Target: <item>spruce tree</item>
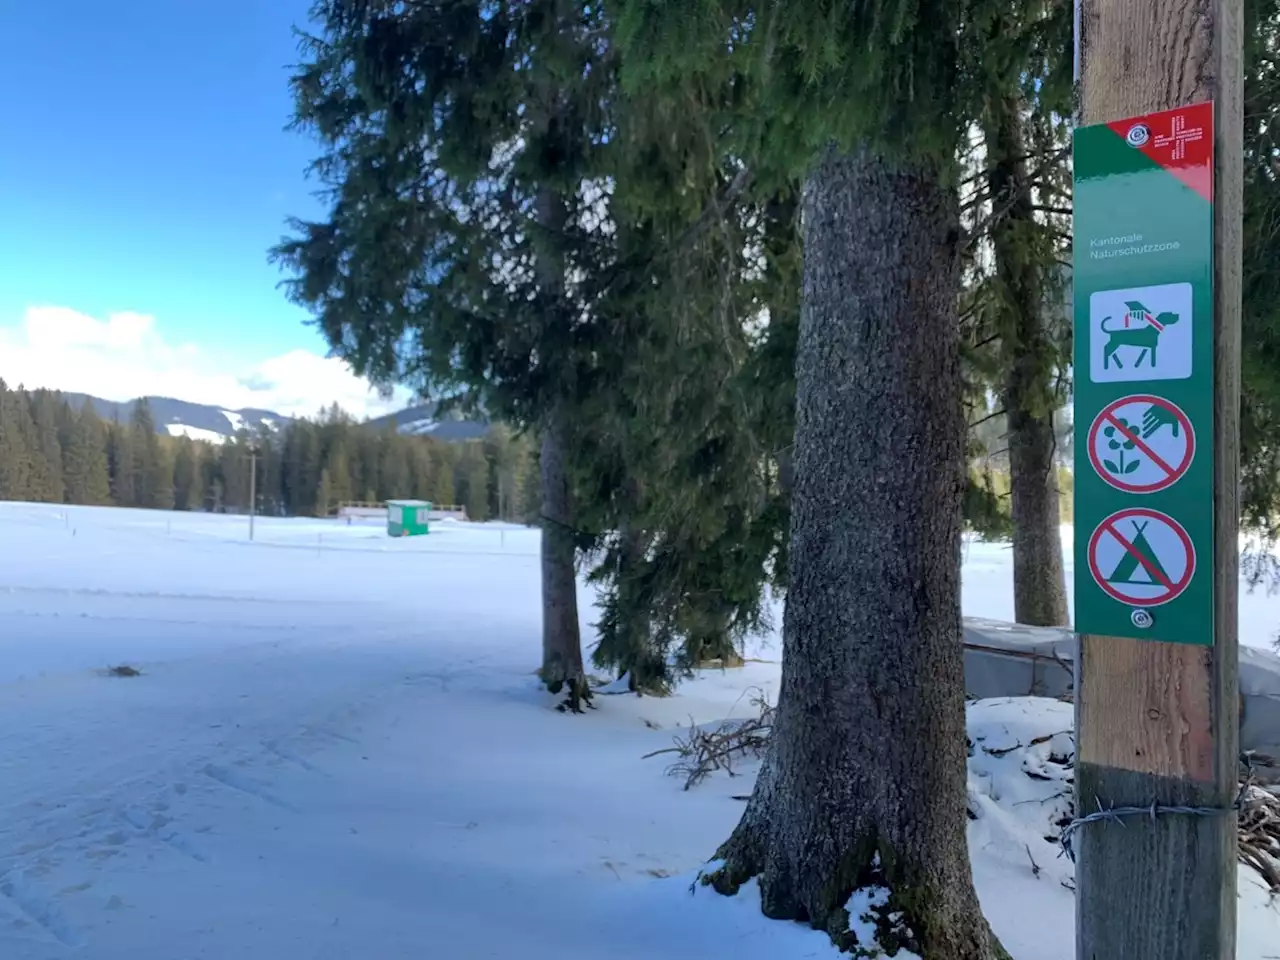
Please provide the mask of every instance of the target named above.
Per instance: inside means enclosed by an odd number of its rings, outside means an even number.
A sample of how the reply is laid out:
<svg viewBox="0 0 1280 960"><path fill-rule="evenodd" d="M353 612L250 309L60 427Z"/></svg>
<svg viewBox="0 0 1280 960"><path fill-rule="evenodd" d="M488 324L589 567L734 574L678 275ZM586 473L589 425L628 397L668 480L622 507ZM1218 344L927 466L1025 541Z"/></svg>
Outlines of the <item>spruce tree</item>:
<svg viewBox="0 0 1280 960"><path fill-rule="evenodd" d="M620 174L615 194L621 252L642 262L651 250L679 246L680 258L656 259L601 307L626 350L610 354L581 427L575 460L596 548L592 578L601 586L603 614L593 662L627 675L634 688L660 693L704 659L732 660L741 636L765 625L765 586L785 581L786 496L780 469L791 441L798 267L794 192L786 185L726 198L738 177L712 167L706 183L720 195L709 207L724 206L717 229L700 232L707 203L673 169L685 163L628 145L638 164ZM648 143L644 120L628 108L619 132Z"/></svg>
<svg viewBox="0 0 1280 960"><path fill-rule="evenodd" d="M33 454L32 498L46 502L63 503L65 494L65 484L63 474L63 455L58 431L59 413L59 399L53 392L42 389L29 394L32 434L30 444Z"/></svg>
<svg viewBox="0 0 1280 960"><path fill-rule="evenodd" d="M159 436L149 400L143 397L134 403L130 418L130 426L136 488L136 502L138 506L154 509L172 509L174 496L172 464Z"/></svg>
<svg viewBox="0 0 1280 960"><path fill-rule="evenodd" d="M964 306L969 344L967 355L981 391L994 390L1004 414L989 422L998 425L1009 475L1015 619L1030 625L1065 625L1068 621L1061 534L1060 452L1054 419L1067 399L1070 331L1063 263L1069 259L1070 215L1067 118L1071 110L1070 9L1064 5L1016 4L976 7L970 31L981 40L982 57L974 59L974 81L980 84L975 105L981 136L966 202L969 213L964 247L969 274Z"/></svg>
<svg viewBox="0 0 1280 960"><path fill-rule="evenodd" d="M178 439L174 459L174 508L183 511L193 511L202 509L204 502L203 478L201 468L202 446L184 435Z"/></svg>
<svg viewBox="0 0 1280 960"><path fill-rule="evenodd" d="M460 503L465 508L469 521L482 522L490 518L489 504L490 498L489 482L490 472L489 462L484 455L482 444L472 441L466 447L458 464L455 484Z"/></svg>
<svg viewBox="0 0 1280 960"><path fill-rule="evenodd" d="M286 510L295 515L310 515L315 509L315 497L320 477L320 454L318 433L314 420L293 421L287 428L284 451L285 463Z"/></svg>
<svg viewBox="0 0 1280 960"><path fill-rule="evenodd" d="M86 400L80 411L73 415L67 444L64 450L64 468L67 502L88 505L105 505L111 502L111 490L108 460L108 439L106 429L90 401Z"/></svg>
<svg viewBox="0 0 1280 960"><path fill-rule="evenodd" d="M454 481L458 455L456 446L452 444L437 444L432 447L433 457L433 467L430 478L431 483L430 492L425 498L438 505L456 506L458 499ZM541 497L541 487L539 481L538 496Z"/></svg>
<svg viewBox="0 0 1280 960"><path fill-rule="evenodd" d="M597 159L609 147L604 106L611 75L602 8L563 0L496 5L482 0L426 0L408 7L326 0L311 9L321 35L305 40L304 62L293 81L298 125L321 138L324 152L314 167L330 191L331 206L324 222L292 224L296 236L275 251L292 272L291 296L313 312L330 343L357 371L383 383L399 380L457 396L521 427L537 426L541 442L543 633L542 679L551 691L566 690L573 710L587 698L577 607L575 512L567 462L577 404L600 336L580 285L583 277L598 276L596 228L590 225L599 199L583 186L603 173Z"/></svg>
<svg viewBox="0 0 1280 960"><path fill-rule="evenodd" d="M286 515L284 496L285 470L283 443L278 435L264 430L259 436L258 442L259 456L259 485L262 492L262 510L272 515Z"/></svg>
<svg viewBox="0 0 1280 960"><path fill-rule="evenodd" d="M342 435L333 443L323 461L330 480L329 512L335 509L343 502L355 499L353 480L352 462L347 452L345 437L345 427L339 427Z"/></svg>
<svg viewBox="0 0 1280 960"><path fill-rule="evenodd" d="M520 522L531 525L538 523L540 504L540 472L537 460L537 453L536 448L530 452L528 467L523 476L518 495L518 513Z"/></svg>
<svg viewBox="0 0 1280 960"><path fill-rule="evenodd" d="M30 448L30 431L23 428L24 421L29 418L26 412L25 398L21 390L11 390L0 378L0 500L25 500L31 496L31 481L33 452Z"/></svg>
<svg viewBox="0 0 1280 960"><path fill-rule="evenodd" d="M408 497L431 501L436 494L435 479L437 468L433 452L434 442L423 438L409 437L404 440Z"/></svg>
<svg viewBox="0 0 1280 960"><path fill-rule="evenodd" d="M16 453L19 460L19 470L23 478L21 499L31 501L51 501L51 490L54 485L53 473L55 465L50 463L32 415L31 395L20 385L12 394L14 402L13 424L20 439L16 446Z"/></svg>
<svg viewBox="0 0 1280 960"><path fill-rule="evenodd" d="M1275 228L1280 210L1280 98L1280 4L1275 0L1247 0L1245 7L1244 199L1243 240L1241 457L1242 463L1242 522L1246 529L1274 543L1280 535L1280 266L1280 233ZM1246 558L1253 562L1271 555L1267 549ZM1272 565L1251 566L1260 573Z"/></svg>
<svg viewBox="0 0 1280 960"><path fill-rule="evenodd" d="M139 507L136 447L133 430L117 421L110 424L108 450L112 501L121 507Z"/></svg>
<svg viewBox="0 0 1280 960"><path fill-rule="evenodd" d="M63 455L63 471L65 482L66 451L70 444L75 422L77 418L77 411L63 394L59 393L56 396L56 425L59 448Z"/></svg>
<svg viewBox="0 0 1280 960"><path fill-rule="evenodd" d="M489 515L504 521L511 519L513 514L512 503L515 491L519 484L520 474L525 468L523 446L508 427L502 424L494 424L484 440L484 452L489 464L490 476L487 484L489 497L488 510Z"/></svg>
<svg viewBox="0 0 1280 960"><path fill-rule="evenodd" d="M242 431L222 445L217 457L221 504L223 510L227 512L248 512L250 489L249 436Z"/></svg>
<svg viewBox="0 0 1280 960"><path fill-rule="evenodd" d="M377 435L377 442L372 455L378 458L378 483L374 499L379 500L413 497L413 486L410 474L409 450L411 441L407 438L401 437L392 425Z"/></svg>
<svg viewBox="0 0 1280 960"><path fill-rule="evenodd" d="M316 517L328 517L336 504L333 492L333 485L328 467L321 469L317 491L315 497L315 503Z"/></svg>
<svg viewBox="0 0 1280 960"><path fill-rule="evenodd" d="M958 319L960 231L956 156L968 122L961 58L978 52L965 8L935 0L887 0L851 6L819 0L782 6L696 0L677 5L620 0L622 60L630 88L690 108L706 85L735 92L728 109L707 111L707 133L765 179L791 172L803 178L804 280L797 344L796 412L782 681L770 750L740 824L717 854L722 863L706 880L727 895L758 876L763 911L772 918L809 921L849 952L903 947L932 960L991 960L1002 953L980 911L967 856L963 684L960 638L959 545L964 449ZM856 890L887 889L880 944L858 943L845 905Z"/></svg>

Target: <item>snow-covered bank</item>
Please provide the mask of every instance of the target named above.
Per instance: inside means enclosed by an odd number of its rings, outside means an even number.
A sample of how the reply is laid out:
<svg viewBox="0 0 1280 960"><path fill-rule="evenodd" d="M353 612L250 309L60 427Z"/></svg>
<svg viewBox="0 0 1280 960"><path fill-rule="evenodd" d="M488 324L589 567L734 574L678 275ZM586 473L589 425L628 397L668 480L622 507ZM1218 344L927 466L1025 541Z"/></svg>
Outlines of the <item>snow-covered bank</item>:
<svg viewBox="0 0 1280 960"><path fill-rule="evenodd" d="M587 958L835 958L824 934L762 919L750 887L733 900L688 890L693 876L738 819L752 776L715 776L688 792L646 753L668 746L680 726L750 714L749 688L777 695L777 663L703 674L669 699L602 696L598 709L579 719L556 714L534 683L538 635L537 532L458 524L421 539L389 540L378 527L259 518L252 545L242 518L0 504L0 956L8 960L186 960L190 958L559 958L569 951ZM1071 867L1050 841L1068 771L1059 760L1070 716L1052 702L1016 700L979 703L970 710L971 851L984 907L1016 960L1072 959ZM1010 596L1007 550L975 543L965 568L966 612L1000 617ZM1260 960L1280 942L1280 920L1255 878L1241 874L1241 959ZM1257 624L1280 622L1277 599L1255 596ZM105 677L102 668L121 662L140 668L138 678ZM776 638L761 638L763 658L777 658ZM594 617L583 588L583 624Z"/></svg>

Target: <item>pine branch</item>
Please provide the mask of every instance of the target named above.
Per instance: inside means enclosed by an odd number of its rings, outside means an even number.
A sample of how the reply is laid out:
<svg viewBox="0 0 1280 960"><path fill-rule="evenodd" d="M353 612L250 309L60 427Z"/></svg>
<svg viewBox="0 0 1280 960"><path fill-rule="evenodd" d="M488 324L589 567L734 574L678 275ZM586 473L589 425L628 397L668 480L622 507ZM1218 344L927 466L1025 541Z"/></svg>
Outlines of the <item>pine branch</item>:
<svg viewBox="0 0 1280 960"><path fill-rule="evenodd" d="M990 421L1006 415L1006 409L1002 408L987 415L976 421L969 424L969 429L973 429L982 425Z"/></svg>

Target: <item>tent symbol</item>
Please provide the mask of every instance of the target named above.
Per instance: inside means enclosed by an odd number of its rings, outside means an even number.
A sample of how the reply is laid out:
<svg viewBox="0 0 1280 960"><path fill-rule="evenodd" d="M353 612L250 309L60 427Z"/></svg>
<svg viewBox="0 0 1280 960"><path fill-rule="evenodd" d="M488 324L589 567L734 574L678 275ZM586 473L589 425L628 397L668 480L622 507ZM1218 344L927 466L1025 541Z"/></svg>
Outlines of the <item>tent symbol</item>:
<svg viewBox="0 0 1280 960"><path fill-rule="evenodd" d="M1123 605L1147 607L1165 604L1182 595L1192 582L1196 564L1195 547L1187 531L1172 517L1148 508L1128 508L1113 513L1098 524L1090 539L1087 551L1089 573L1102 592Z"/></svg>
<svg viewBox="0 0 1280 960"><path fill-rule="evenodd" d="M1136 534L1129 549L1125 550L1111 575L1106 578L1109 583L1118 584L1150 584L1158 582L1168 584L1172 581L1145 537L1145 532L1150 520L1139 525L1137 520L1133 521Z"/></svg>

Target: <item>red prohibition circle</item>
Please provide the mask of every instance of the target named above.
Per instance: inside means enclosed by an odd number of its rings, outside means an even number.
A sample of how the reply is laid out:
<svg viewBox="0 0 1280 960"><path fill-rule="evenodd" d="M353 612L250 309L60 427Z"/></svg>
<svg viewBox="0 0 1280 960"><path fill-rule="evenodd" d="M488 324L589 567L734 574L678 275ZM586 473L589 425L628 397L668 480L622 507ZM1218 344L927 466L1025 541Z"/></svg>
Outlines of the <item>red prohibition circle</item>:
<svg viewBox="0 0 1280 960"><path fill-rule="evenodd" d="M1128 508L1111 514L1098 524L1090 538L1087 554L1090 572L1097 585L1112 598L1130 607L1149 607L1160 606L1174 600L1184 592L1192 580L1196 566L1196 554L1193 542L1183 527L1171 517L1161 512L1145 508ZM1120 592L1107 581L1098 566L1097 549L1103 533L1108 534L1117 539L1124 540L1114 528L1116 521L1135 516L1143 517L1164 523L1176 534L1184 550L1187 560L1186 568L1179 580L1170 587L1166 586L1167 595L1151 599L1129 597Z"/></svg>
<svg viewBox="0 0 1280 960"><path fill-rule="evenodd" d="M1196 450L1196 438L1194 428L1191 421L1178 405L1164 398L1151 395L1131 395L1116 400L1104 407L1094 420L1089 430L1087 444L1089 458L1094 471L1105 483L1124 492L1144 494L1168 489L1182 477L1193 462ZM1146 403L1164 408L1173 414L1187 439L1186 452L1181 461L1165 479L1148 484L1132 484L1110 474L1103 466L1096 451L1097 434L1108 424L1114 411L1131 403ZM1139 437L1130 436L1150 458L1153 453Z"/></svg>

